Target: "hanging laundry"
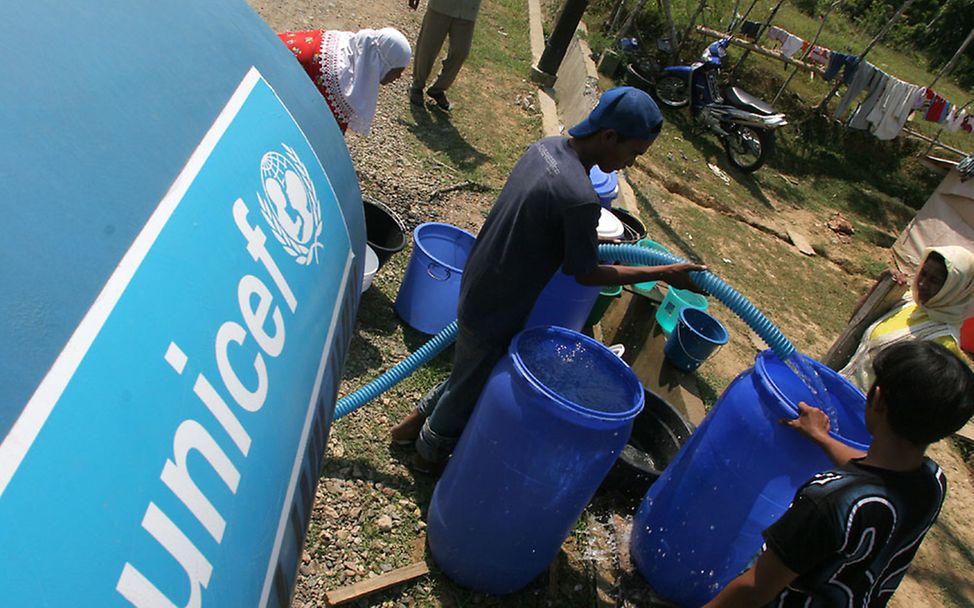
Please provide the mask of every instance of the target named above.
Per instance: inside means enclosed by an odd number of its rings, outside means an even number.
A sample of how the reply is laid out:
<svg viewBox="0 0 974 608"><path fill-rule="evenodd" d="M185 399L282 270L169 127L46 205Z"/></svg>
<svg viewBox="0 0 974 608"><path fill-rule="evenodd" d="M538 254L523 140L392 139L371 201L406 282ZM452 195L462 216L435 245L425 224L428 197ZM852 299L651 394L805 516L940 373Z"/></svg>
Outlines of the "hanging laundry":
<svg viewBox="0 0 974 608"><path fill-rule="evenodd" d="M860 130L869 130L873 124L869 119L873 110L882 98L887 86L892 80L890 76L876 67L864 88L870 92L851 115L847 124L848 128ZM847 95L851 92L852 87L850 86ZM842 102L847 98L843 97Z"/></svg>
<svg viewBox="0 0 974 608"><path fill-rule="evenodd" d="M974 133L974 116L970 115L965 117L961 124L960 129L968 133Z"/></svg>
<svg viewBox="0 0 974 608"><path fill-rule="evenodd" d="M928 95L932 96L935 94L932 89L925 87L920 87L916 92L913 99L912 108L913 111L917 111L925 107L928 100Z"/></svg>
<svg viewBox="0 0 974 608"><path fill-rule="evenodd" d="M851 105L854 100L866 89L870 83L879 84L873 80L878 70L875 66L867 61L864 65L858 65L852 78L834 113L834 117L838 120L842 120L842 117Z"/></svg>
<svg viewBox="0 0 974 608"><path fill-rule="evenodd" d="M951 111L944 123L944 130L950 132L958 132L966 117L966 110L956 108Z"/></svg>
<svg viewBox="0 0 974 608"><path fill-rule="evenodd" d="M771 26L767 31L767 36L769 39L784 43L784 42L789 34L787 31L780 28L776 26Z"/></svg>
<svg viewBox="0 0 974 608"><path fill-rule="evenodd" d="M924 119L931 122L940 122L945 115L949 102L938 94L934 94L932 98L929 101L929 106L924 116Z"/></svg>
<svg viewBox="0 0 974 608"><path fill-rule="evenodd" d="M806 61L818 64L824 66L828 65L830 61L831 51L824 47L818 45L814 45L806 57Z"/></svg>
<svg viewBox="0 0 974 608"><path fill-rule="evenodd" d="M761 28L761 24L755 21L745 20L741 26L740 32L744 36L752 40L756 39Z"/></svg>
<svg viewBox="0 0 974 608"><path fill-rule="evenodd" d="M767 36L771 39L781 43L780 51L782 55L790 58L797 52L803 49L807 43L802 39L776 26L772 26L768 31Z"/></svg>
<svg viewBox="0 0 974 608"><path fill-rule="evenodd" d="M899 135L912 112L913 101L920 87L916 85L890 77L882 96L867 118L871 125L870 132L879 140L890 140L895 138Z"/></svg>
<svg viewBox="0 0 974 608"><path fill-rule="evenodd" d="M824 74L825 81L831 81L840 71L844 69L842 83L849 84L852 80L857 70L859 62L859 57L848 54L832 51L830 56L828 65Z"/></svg>

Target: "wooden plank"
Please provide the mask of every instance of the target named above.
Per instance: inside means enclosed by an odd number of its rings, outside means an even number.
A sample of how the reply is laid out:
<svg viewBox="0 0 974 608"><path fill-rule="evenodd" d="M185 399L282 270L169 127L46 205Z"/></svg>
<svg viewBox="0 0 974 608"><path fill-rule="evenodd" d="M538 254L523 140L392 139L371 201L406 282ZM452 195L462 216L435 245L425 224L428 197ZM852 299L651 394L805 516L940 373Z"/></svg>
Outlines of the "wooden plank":
<svg viewBox="0 0 974 608"><path fill-rule="evenodd" d="M833 369L838 370L845 366L856 349L863 333L868 326L900 299L905 291L905 287L897 284L888 273L875 284L868 296L850 320L845 329L821 360L822 363Z"/></svg>
<svg viewBox="0 0 974 608"><path fill-rule="evenodd" d="M367 580L334 590L325 593L328 606L334 606L361 598L368 595L425 575L429 573L428 567L425 562L419 562L394 570Z"/></svg>

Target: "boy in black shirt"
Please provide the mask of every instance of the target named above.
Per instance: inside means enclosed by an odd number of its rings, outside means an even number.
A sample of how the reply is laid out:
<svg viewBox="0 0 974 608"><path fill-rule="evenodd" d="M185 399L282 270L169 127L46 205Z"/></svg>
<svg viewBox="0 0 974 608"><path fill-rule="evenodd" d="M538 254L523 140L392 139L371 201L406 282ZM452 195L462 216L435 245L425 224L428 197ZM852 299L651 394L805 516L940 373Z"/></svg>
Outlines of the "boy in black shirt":
<svg viewBox="0 0 974 608"><path fill-rule="evenodd" d="M822 411L801 403L798 419L783 421L822 447L839 468L817 475L798 490L794 501L782 517L764 532L766 546L753 567L733 580L707 607L870 607L885 606L905 574L923 538L936 519L946 494L946 479L940 467L924 455L928 445L954 433L974 414L974 373L949 350L933 342L916 341L890 346L875 359L875 381L867 396L865 423L874 440L865 455L828 436L829 419Z"/></svg>

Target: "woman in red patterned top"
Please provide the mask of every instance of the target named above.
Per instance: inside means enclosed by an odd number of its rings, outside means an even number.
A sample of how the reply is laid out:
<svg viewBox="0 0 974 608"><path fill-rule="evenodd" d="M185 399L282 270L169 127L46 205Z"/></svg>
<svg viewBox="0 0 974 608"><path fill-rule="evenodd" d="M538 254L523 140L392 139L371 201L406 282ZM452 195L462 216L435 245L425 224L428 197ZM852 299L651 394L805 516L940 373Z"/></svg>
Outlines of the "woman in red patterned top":
<svg viewBox="0 0 974 608"><path fill-rule="evenodd" d="M295 55L324 97L343 133L348 128L365 135L369 134L376 107L379 85L392 83L401 76L411 57L410 45L402 33L391 27L378 30L367 29L356 32L325 30L280 33L279 37Z"/></svg>

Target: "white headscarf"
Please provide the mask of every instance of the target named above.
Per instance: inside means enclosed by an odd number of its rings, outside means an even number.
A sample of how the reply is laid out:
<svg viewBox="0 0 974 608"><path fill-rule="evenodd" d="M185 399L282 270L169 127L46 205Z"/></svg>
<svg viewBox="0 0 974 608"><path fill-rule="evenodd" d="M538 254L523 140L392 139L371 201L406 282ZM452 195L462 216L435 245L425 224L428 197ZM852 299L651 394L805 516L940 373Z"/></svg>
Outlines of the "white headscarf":
<svg viewBox="0 0 974 608"><path fill-rule="evenodd" d="M964 322L974 297L974 253L961 246L938 246L925 248L919 269L923 267L931 253L937 253L944 259L947 270L947 275L944 283L940 290L921 306L932 320L958 327ZM910 291L905 298L917 303L917 278L913 279Z"/></svg>
<svg viewBox="0 0 974 608"><path fill-rule="evenodd" d="M366 29L355 33L329 30L323 35L321 51L321 70L327 86L333 86L341 92L342 100L337 99L339 119L347 120L348 127L366 136L370 131L376 108L380 82L390 70L407 67L411 56L411 48L405 36L394 28L384 28L379 30Z"/></svg>
<svg viewBox="0 0 974 608"><path fill-rule="evenodd" d="M974 297L974 254L960 246L939 246L925 249L919 269L924 264L931 253L936 252L944 258L948 272L945 282L938 292L924 304L917 304L917 278L913 279L911 290L904 295L903 302L868 326L855 353L839 373L865 391L870 388L874 380L873 363L878 353L894 344L910 341L932 341L948 336L960 344L959 328ZM874 331L881 323L898 314L908 307L912 309L909 326L873 336Z"/></svg>

